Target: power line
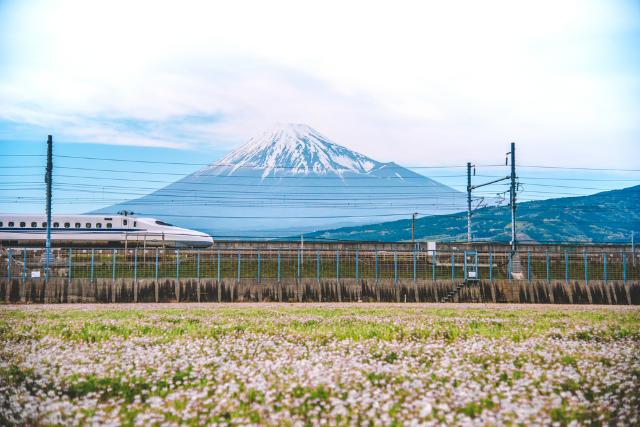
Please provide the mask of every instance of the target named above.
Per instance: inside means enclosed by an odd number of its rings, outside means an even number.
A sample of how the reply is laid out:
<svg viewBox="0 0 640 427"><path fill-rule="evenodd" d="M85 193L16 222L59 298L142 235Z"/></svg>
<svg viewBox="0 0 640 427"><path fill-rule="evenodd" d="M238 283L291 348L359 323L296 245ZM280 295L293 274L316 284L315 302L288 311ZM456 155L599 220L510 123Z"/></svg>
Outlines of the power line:
<svg viewBox="0 0 640 427"><path fill-rule="evenodd" d="M180 162L157 161L136 159L108 158L79 156L57 155L55 157L63 158L87 160L107 161L132 163L155 164L178 165L200 166L219 167L245 168L252 169L302 169L298 166L267 166L245 165L239 165L231 163L216 163L218 162L208 163ZM384 163L378 163L383 167L391 169L397 168L408 169L439 169L458 168L464 166L458 165L451 165L409 166L391 165ZM345 171L351 171L351 169L344 168ZM488 166L498 166L496 165L485 165Z"/></svg>
<svg viewBox="0 0 640 427"><path fill-rule="evenodd" d="M236 164L231 164L211 162L210 163L190 162L157 161L153 160L132 159L105 157L63 155L57 154L53 157L83 160L107 161L116 162L150 164L179 165L192 166L230 167L258 169L301 169L297 166L268 166L266 167L253 165L239 166ZM631 172L640 172L640 169L612 168L583 167L552 165L519 165L519 167L525 168L548 169L571 170L598 171ZM386 163L379 162L379 164L387 168L420 169L436 169L459 168L465 168L467 165L408 165L404 166L398 165L390 165ZM39 154L0 154L0 157L46 157L45 155ZM482 164L475 167L505 167L505 164Z"/></svg>
<svg viewBox="0 0 640 427"><path fill-rule="evenodd" d="M557 166L535 165L519 165L518 167L528 168L547 169L575 170L598 171L603 171L626 172L640 172L640 169L632 169L610 168L604 168L582 167L577 167Z"/></svg>
<svg viewBox="0 0 640 427"><path fill-rule="evenodd" d="M46 155L38 154L0 154L0 157L46 157Z"/></svg>
<svg viewBox="0 0 640 427"><path fill-rule="evenodd" d="M571 181L605 182L640 182L640 178L628 179L605 179L583 178L557 177L543 177L521 176L520 179L533 180ZM151 182L171 184L177 181L148 180L128 178L114 178L101 176L79 175L65 175L55 174L56 177L62 177L88 179L98 179L121 180L143 182ZM0 177L40 177L42 174L0 174ZM459 173L459 175L429 175L428 178L463 178L466 176ZM478 174L473 177L494 178L499 178L499 175L484 175ZM210 183L193 182L192 184L201 185L210 185ZM180 184L191 184L191 182L181 180Z"/></svg>

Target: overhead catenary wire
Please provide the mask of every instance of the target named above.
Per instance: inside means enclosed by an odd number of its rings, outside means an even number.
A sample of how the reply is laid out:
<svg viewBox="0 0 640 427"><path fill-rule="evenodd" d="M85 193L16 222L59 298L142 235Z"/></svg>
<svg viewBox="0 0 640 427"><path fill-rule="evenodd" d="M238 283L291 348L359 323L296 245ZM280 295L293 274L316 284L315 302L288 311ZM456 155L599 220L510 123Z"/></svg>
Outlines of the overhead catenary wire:
<svg viewBox="0 0 640 427"><path fill-rule="evenodd" d="M173 162L131 159L110 158L96 157L76 156L62 155L58 155L55 157L88 160L93 160L123 162L136 163L159 164L189 165L202 166L238 167L234 164L208 163ZM607 171L640 172L640 169L610 168L564 166L548 165L519 165L519 167L528 168L553 169L580 170ZM465 164L460 165L409 165L403 166L399 165L387 166L393 168L420 169L459 168L466 168ZM481 164L476 167L503 167L503 164ZM299 167L285 166L274 166L268 168L283 169L299 169ZM261 167L247 166L246 167L261 169Z"/></svg>
<svg viewBox="0 0 640 427"><path fill-rule="evenodd" d="M79 160L87 160L117 162L126 163L153 164L172 165L224 167L246 168L257 169L300 169L300 166L275 166L263 167L252 165L225 164L217 162L184 162L120 158L89 156L81 156L54 154L54 158L63 158ZM640 172L640 169L628 168L610 168L598 167L551 165L544 165L527 164L517 166L521 168L571 170L594 171L635 172ZM391 165L380 162L381 165L390 168L417 169L438 169L465 168L466 164L456 165ZM15 154L0 154L0 157L46 157L45 155L39 154L27 154L17 153ZM504 164L477 164L476 167L504 167Z"/></svg>
<svg viewBox="0 0 640 427"><path fill-rule="evenodd" d="M640 182L640 178L603 179L589 178L549 177L520 176L520 179L529 180L542 180L565 181L609 182ZM55 174L54 176L58 177L102 180L107 179L115 181L127 181L142 182L173 184L177 181L136 179L128 177L124 178L99 176L79 175ZM41 177L41 174L29 173L31 174L0 174L0 177ZM429 175L429 178L463 178L466 176L458 174L456 175ZM183 180L179 180L181 184L210 185L210 183L202 182L191 182ZM478 174L473 177L490 178L499 178L499 175L486 175Z"/></svg>
<svg viewBox="0 0 640 427"><path fill-rule="evenodd" d="M219 178L226 178L238 181L238 178L254 178L258 177L268 182L257 184L244 184L235 182L227 185L237 186L274 187L307 187L309 188L318 187L334 188L339 186L333 185L287 185L280 182L272 183L267 180L306 179L319 179L315 176L270 176L260 177L260 175L236 175L228 176L211 174ZM553 184L545 184L530 182L529 180L583 181L636 182L640 180L622 180L610 179L606 180L573 178L560 177L556 178L546 177L520 177L521 183L526 186L562 189L606 191L610 188L585 187ZM87 192L96 193L95 188L108 188L115 189L119 188L133 190L134 193L118 192L112 192L112 194L123 195L144 196L148 193L136 193L134 191L152 190L158 190L154 187L132 186L117 186L60 182L56 188L57 191L74 192ZM216 204L207 203L205 204L200 200L205 196L201 194L194 196L188 194L195 192L189 189L179 189L173 188L171 193L167 193L167 197L174 199L184 199L178 205L185 206L208 205L216 206ZM229 192L229 191L221 193L226 196L220 199L227 202L227 207L264 207L266 203L255 203L261 199L256 200L249 198L239 198L234 194L251 194L246 191ZM61 166L57 169L82 170L97 172L102 171L112 173L156 175L179 176L183 177L186 173L159 172L140 170L123 170L119 171L110 169L80 168ZM296 207L298 203L309 202L322 203L323 199L317 197L317 194L313 194L314 197L310 199L305 199L293 197L281 205L284 207ZM363 199L347 205L323 205L319 207L341 207L367 209L371 209L365 204L371 201L367 199ZM152 182L152 180L138 180L127 178L118 178L90 176L90 177L80 175L78 176L69 176L69 178L88 179L101 179L125 181L146 182ZM564 169L568 170L617 171L632 172L640 170L624 169L584 168L569 167ZM557 194L582 196L585 194L567 192L559 193L555 193L551 191L541 191L529 190L525 188L524 193L545 195L550 194ZM5 188L0 188L3 190L20 190L33 191L38 190L38 188L24 187L20 188L15 186L15 184L3 183L4 184L14 185L13 187ZM428 177L418 176L398 177L390 176L382 179L400 179L404 180L415 179L425 179ZM83 199L77 197L74 201L101 202L107 201L105 199L87 198ZM561 169L560 167L527 165L522 167L537 168ZM322 180L331 179L345 179L341 176L324 176ZM338 216L341 218L378 216L379 215L370 215L342 216ZM180 182L181 185L193 184L194 186L207 185L206 183L200 183ZM154 162L150 164L182 164L179 162ZM424 188L423 185L407 185L398 187L409 187ZM367 176L365 177L349 177L349 179L371 179L372 177ZM452 166L429 166L429 168L452 168ZM384 214L395 216L406 216L408 213L399 213L397 214ZM414 194L409 193L405 195L406 199L414 198ZM448 177L455 178L465 176L463 175L449 175ZM170 181L160 181L156 180L156 183L161 183L171 184ZM56 203L65 201L65 198L57 198ZM336 218L336 216L322 216L321 218ZM305 216L304 218L319 218L318 216ZM274 195L270 194L265 196L272 199ZM448 206L441 205L442 209L447 209ZM40 168L43 166L28 166L35 168ZM427 196L420 194L421 198L428 198ZM422 203L421 207L427 207L428 205ZM486 166L504 166L502 165L483 165ZM15 155L14 157L29 157L25 156ZM387 188L394 188L395 186L388 185ZM541 199L530 199L530 201L536 201ZM196 190L197 193L202 193L202 190ZM588 209L592 209L582 206L579 208ZM135 161L135 163L149 163L147 162L141 162ZM350 185L355 188L360 187L356 185ZM115 159L102 159L104 160L111 161ZM490 191L485 194L495 194ZM396 200L406 200L401 197ZM244 218L235 216L229 218ZM214 191L218 195L221 191ZM430 178L439 178L437 175ZM448 185L451 187L456 187L456 185ZM237 202L243 202L239 206ZM600 208L594 205L594 209ZM343 195L350 193L339 193ZM278 218L289 218L279 216ZM249 168L257 169L254 166ZM28 200L23 197L21 200ZM40 184L40 180L35 183ZM305 193L295 193L301 195ZM35 154L33 157L40 156ZM410 168L419 168L417 167L407 167ZM83 188L90 189L85 191ZM111 193L102 191L106 194ZM39 174L33 174L35 177ZM442 176L443 179L448 176ZM237 204L229 204L232 202Z"/></svg>

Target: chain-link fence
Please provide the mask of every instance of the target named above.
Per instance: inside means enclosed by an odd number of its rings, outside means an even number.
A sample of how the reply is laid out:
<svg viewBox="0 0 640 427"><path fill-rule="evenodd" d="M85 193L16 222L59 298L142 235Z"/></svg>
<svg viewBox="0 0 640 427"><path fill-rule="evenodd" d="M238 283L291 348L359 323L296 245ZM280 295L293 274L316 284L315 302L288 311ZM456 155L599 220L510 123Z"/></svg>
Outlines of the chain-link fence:
<svg viewBox="0 0 640 427"><path fill-rule="evenodd" d="M196 278L270 281L284 279L301 279L452 280L494 280L507 279L536 280L625 281L636 281L640 279L640 254L627 250L593 252L576 250L550 251L505 252L439 251L309 250L257 250L251 249L229 250L155 249L103 249L53 248L48 264L44 249L6 248L0 251L0 278L25 278L114 279L126 278L165 279Z"/></svg>

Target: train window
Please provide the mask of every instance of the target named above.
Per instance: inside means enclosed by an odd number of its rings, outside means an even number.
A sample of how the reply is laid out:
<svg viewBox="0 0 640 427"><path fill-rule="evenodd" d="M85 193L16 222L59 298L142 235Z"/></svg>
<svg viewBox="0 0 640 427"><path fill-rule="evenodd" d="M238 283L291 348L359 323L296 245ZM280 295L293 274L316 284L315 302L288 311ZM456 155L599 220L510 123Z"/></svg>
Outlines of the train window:
<svg viewBox="0 0 640 427"><path fill-rule="evenodd" d="M112 229L112 224L110 223L106 223L106 228L110 229L111 227Z"/></svg>
<svg viewBox="0 0 640 427"><path fill-rule="evenodd" d="M137 226L137 222L135 221L134 220L133 226L136 227Z"/></svg>
<svg viewBox="0 0 640 427"><path fill-rule="evenodd" d="M126 220L123 220L123 225L127 225L128 221L129 220L124 219Z"/></svg>
<svg viewBox="0 0 640 427"><path fill-rule="evenodd" d="M64 228L70 228L70 223L66 222L65 224L64 222Z"/></svg>
<svg viewBox="0 0 640 427"><path fill-rule="evenodd" d="M167 226L171 226L173 225L159 220L157 220L154 222L158 225Z"/></svg>
<svg viewBox="0 0 640 427"><path fill-rule="evenodd" d="M0 221L0 227L3 227L3 223L4 222Z"/></svg>
<svg viewBox="0 0 640 427"><path fill-rule="evenodd" d="M47 226L47 222L42 222L42 228L46 228Z"/></svg>
<svg viewBox="0 0 640 427"><path fill-rule="evenodd" d="M81 228L81 224L79 223L75 223L75 228Z"/></svg>
<svg viewBox="0 0 640 427"><path fill-rule="evenodd" d="M92 224L90 223L86 223L85 226L87 229L91 228Z"/></svg>
<svg viewBox="0 0 640 427"><path fill-rule="evenodd" d="M24 222L20 222L20 227L26 227L26 223Z"/></svg>
<svg viewBox="0 0 640 427"><path fill-rule="evenodd" d="M8 225L8 227L14 227L14 222L9 222Z"/></svg>
<svg viewBox="0 0 640 427"><path fill-rule="evenodd" d="M36 226L37 228L37 222L31 222L31 227L35 228Z"/></svg>
<svg viewBox="0 0 640 427"><path fill-rule="evenodd" d="M102 224L100 223L96 223L95 227L99 229L102 228Z"/></svg>
<svg viewBox="0 0 640 427"><path fill-rule="evenodd" d="M54 228L59 228L59 224L58 222L54 222L53 225Z"/></svg>

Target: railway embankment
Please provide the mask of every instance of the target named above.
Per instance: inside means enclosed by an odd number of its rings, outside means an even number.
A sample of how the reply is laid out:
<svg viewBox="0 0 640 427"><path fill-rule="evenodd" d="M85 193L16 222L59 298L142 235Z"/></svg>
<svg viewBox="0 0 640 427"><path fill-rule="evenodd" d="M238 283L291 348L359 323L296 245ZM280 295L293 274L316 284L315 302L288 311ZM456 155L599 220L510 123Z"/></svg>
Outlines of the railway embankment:
<svg viewBox="0 0 640 427"><path fill-rule="evenodd" d="M391 302L412 303L417 302L504 303L600 304L640 305L640 283L615 281L586 281L502 280L465 282L457 280L394 280L346 279L310 280L302 279L264 280L246 279L238 280L192 279L139 279L125 278L113 280L109 279L72 279L56 278L48 280L14 279L0 279L0 294L4 303L76 303L203 302Z"/></svg>

